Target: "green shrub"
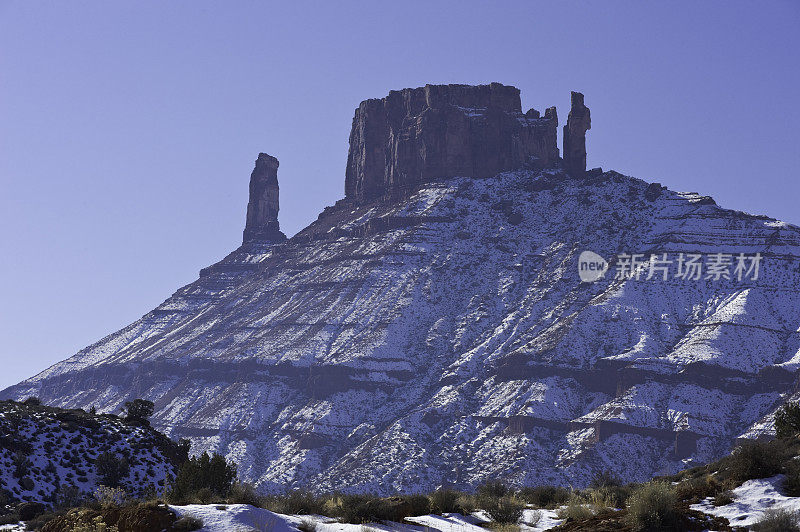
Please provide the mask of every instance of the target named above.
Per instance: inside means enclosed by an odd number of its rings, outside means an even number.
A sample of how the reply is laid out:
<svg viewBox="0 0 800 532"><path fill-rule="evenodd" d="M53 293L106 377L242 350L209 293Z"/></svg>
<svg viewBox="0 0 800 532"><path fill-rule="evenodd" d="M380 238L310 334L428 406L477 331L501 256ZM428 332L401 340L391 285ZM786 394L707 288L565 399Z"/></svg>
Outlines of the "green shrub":
<svg viewBox="0 0 800 532"><path fill-rule="evenodd" d="M617 487L622 485L621 479L612 472L608 470L605 470L594 475L589 487L592 489L611 487Z"/></svg>
<svg viewBox="0 0 800 532"><path fill-rule="evenodd" d="M800 496L800 460L796 459L790 459L784 467L784 471L785 477L783 483L783 487L787 495L795 497Z"/></svg>
<svg viewBox="0 0 800 532"><path fill-rule="evenodd" d="M792 402L787 402L775 412L775 424L776 436L780 438L792 436L800 433L800 404Z"/></svg>
<svg viewBox="0 0 800 532"><path fill-rule="evenodd" d="M222 454L214 453L210 457L206 452L201 455L191 458L181 466L167 495L170 502L179 503L184 502L199 495L206 497L223 499L228 496L237 473L237 469L235 463L228 463ZM206 490L200 494L200 490Z"/></svg>
<svg viewBox="0 0 800 532"><path fill-rule="evenodd" d="M591 518L594 514L585 501L573 493L567 502L566 506L560 509L557 514L560 519L567 519L571 521L582 521Z"/></svg>
<svg viewBox="0 0 800 532"><path fill-rule="evenodd" d="M280 495L273 495L262 498L259 505L273 512L290 515L298 515L323 514L325 501L308 491L302 490L292 490Z"/></svg>
<svg viewBox="0 0 800 532"><path fill-rule="evenodd" d="M735 499L733 492L729 490L725 490L717 494L716 495L713 500L713 505L716 507L720 506L724 506L732 503Z"/></svg>
<svg viewBox="0 0 800 532"><path fill-rule="evenodd" d="M507 496L503 496L498 498L488 498L484 499L491 502L487 507L481 508L486 511L493 521L500 523L517 523L522 516L522 513L525 507L525 503L515 497Z"/></svg>
<svg viewBox="0 0 800 532"><path fill-rule="evenodd" d="M239 482L235 482L231 487L227 501L232 504L246 504L259 507L263 504L264 499L256 490L252 484Z"/></svg>
<svg viewBox="0 0 800 532"><path fill-rule="evenodd" d="M697 502L708 497L712 497L725 490L725 488L715 476L709 475L705 475L688 479L681 482L675 486L676 494L679 499L693 502Z"/></svg>
<svg viewBox="0 0 800 532"><path fill-rule="evenodd" d="M678 527L678 513L675 508L677 500L675 491L669 483L665 482L654 481L643 485L635 489L628 500L628 522L634 530L673 529Z"/></svg>
<svg viewBox="0 0 800 532"><path fill-rule="evenodd" d="M12 524L16 524L20 522L20 516L16 513L9 513L11 514L0 515L0 526L5 525Z"/></svg>
<svg viewBox="0 0 800 532"><path fill-rule="evenodd" d="M19 479L25 477L28 473L30 469L31 463L27 455L21 451L17 451L14 455L13 459L14 471L14 476Z"/></svg>
<svg viewBox="0 0 800 532"><path fill-rule="evenodd" d="M800 516L797 512L793 512L783 509L771 509L766 511L762 519L753 525L752 530L760 532L800 532L800 527L798 524L800 521Z"/></svg>
<svg viewBox="0 0 800 532"><path fill-rule="evenodd" d="M150 401L141 399L134 399L133 401L125 402L124 405L124 421L149 426L149 417L154 413L154 403Z"/></svg>
<svg viewBox="0 0 800 532"><path fill-rule="evenodd" d="M499 498L509 494L510 490L508 486L501 481L487 481L478 486L477 491L478 497L482 497Z"/></svg>
<svg viewBox="0 0 800 532"><path fill-rule="evenodd" d="M451 513L459 512L460 510L458 503L459 498L462 494L455 490L443 489L439 489L430 494L430 501L431 511L436 514Z"/></svg>
<svg viewBox="0 0 800 532"><path fill-rule="evenodd" d="M529 487L523 488L518 492L518 496L526 502L539 508L554 508L567 502L570 497L570 491L562 487L546 486L538 486L536 487Z"/></svg>
<svg viewBox="0 0 800 532"><path fill-rule="evenodd" d="M626 504L632 490L627 486L604 486L593 489L591 489L584 493L584 496L597 511L604 508L613 508L611 509L623 508Z"/></svg>
<svg viewBox="0 0 800 532"><path fill-rule="evenodd" d="M103 485L115 488L120 486L123 479L127 478L131 469L128 460L123 456L118 456L114 453L108 452L103 452L95 460L95 469L100 481Z"/></svg>
<svg viewBox="0 0 800 532"><path fill-rule="evenodd" d="M747 441L735 448L731 455L722 460L726 476L738 482L742 482L753 479L766 478L779 473L786 458L786 447L777 442Z"/></svg>
<svg viewBox="0 0 800 532"><path fill-rule="evenodd" d="M427 496L419 495L408 495L383 498L364 494L338 495L326 502L324 514L340 518L343 522L361 524L371 522L378 522L387 521L402 522L405 517L423 515L430 512L430 504Z"/></svg>

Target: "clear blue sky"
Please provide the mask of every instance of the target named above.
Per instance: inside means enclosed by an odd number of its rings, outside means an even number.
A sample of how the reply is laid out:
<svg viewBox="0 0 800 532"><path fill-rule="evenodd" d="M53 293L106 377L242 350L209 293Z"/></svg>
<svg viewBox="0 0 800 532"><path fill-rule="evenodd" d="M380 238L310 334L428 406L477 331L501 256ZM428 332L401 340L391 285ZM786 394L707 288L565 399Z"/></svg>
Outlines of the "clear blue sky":
<svg viewBox="0 0 800 532"><path fill-rule="evenodd" d="M520 87L525 108L557 105L562 122L567 116L570 89L584 92L594 120L588 139L589 163L670 186L713 195L721 205L800 224L798 164L800 1L613 2L272 2L9 2L0 0L0 331L0 389L29 376L138 318L239 244L244 223L249 174L259 150L280 158L281 226L290 236L315 218L320 210L342 196L348 134L354 108L364 98L384 96L389 90L432 83L482 83L497 81Z"/></svg>

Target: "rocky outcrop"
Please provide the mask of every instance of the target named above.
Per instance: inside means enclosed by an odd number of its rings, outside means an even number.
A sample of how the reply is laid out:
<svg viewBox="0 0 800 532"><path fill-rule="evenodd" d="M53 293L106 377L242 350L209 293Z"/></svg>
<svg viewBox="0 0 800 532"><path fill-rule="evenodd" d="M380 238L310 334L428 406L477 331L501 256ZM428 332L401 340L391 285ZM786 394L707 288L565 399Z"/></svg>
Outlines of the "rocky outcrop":
<svg viewBox="0 0 800 532"><path fill-rule="evenodd" d="M359 201L375 199L412 185L450 177L490 177L504 171L526 167L544 167L558 160L556 133L557 117L554 107L548 109L543 118L534 108L522 114L519 89L497 83L487 85L427 85L420 88L391 91L386 98L363 101L356 110L351 131L345 186L345 197Z"/></svg>
<svg viewBox="0 0 800 532"><path fill-rule="evenodd" d="M256 161L254 170L251 174L249 189L249 200L247 208L246 223L243 236L243 243L258 242L277 242L285 240L286 236L280 231L278 219L279 203L279 187L277 177L277 171L279 164L277 159L265 153L260 153Z"/></svg>
<svg viewBox="0 0 800 532"><path fill-rule="evenodd" d="M590 111L584 104L584 94L577 92L571 92L571 108L567 122L563 129L563 159L566 170L573 176L582 176L586 171L586 150L585 135L587 130L591 129L591 122Z"/></svg>

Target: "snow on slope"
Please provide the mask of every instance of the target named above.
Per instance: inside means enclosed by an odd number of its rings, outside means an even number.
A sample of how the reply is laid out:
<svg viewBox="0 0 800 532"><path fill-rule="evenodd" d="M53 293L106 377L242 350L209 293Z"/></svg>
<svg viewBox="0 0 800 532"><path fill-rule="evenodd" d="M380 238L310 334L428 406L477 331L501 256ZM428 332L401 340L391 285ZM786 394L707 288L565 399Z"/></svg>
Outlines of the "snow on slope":
<svg viewBox="0 0 800 532"><path fill-rule="evenodd" d="M194 451L218 450L239 464L240 473L266 491L295 486L335 489L413 492L448 485L464 488L499 477L517 484L586 484L595 472L610 468L632 481L721 457L741 435L769 432L770 414L794 390L800 338L800 230L790 225L721 208L704 196L653 189L645 182L610 172L574 179L557 170L508 172L489 179L455 179L424 185L403 200L359 206L341 202L285 244L242 246L132 325L3 393L6 398L36 395L53 404L114 409L124 400L140 396L156 402L155 426L173 437L191 437ZM714 254L761 253L763 260L758 280L614 279L615 257L622 253ZM580 283L576 259L586 249L612 261L608 275L596 283Z"/></svg>
<svg viewBox="0 0 800 532"><path fill-rule="evenodd" d="M731 526L744 527L750 527L762 519L766 510L786 510L792 512L800 512L800 497L788 497L781 494L779 489L784 475L778 475L770 478L751 480L732 490L734 502L721 506L714 506L711 498L691 506L691 509L728 519Z"/></svg>
<svg viewBox="0 0 800 532"><path fill-rule="evenodd" d="M30 501L53 503L64 497L89 497L101 482L94 463L99 454L106 452L127 460L131 469L126 478L121 479L122 485L132 494L141 495L149 488L158 493L165 488L167 477L175 475L175 444L148 428L128 425L113 416L96 416L79 411L66 411L43 406L5 402L0 402L0 487L9 492L11 501ZM21 462L26 464L21 468L17 465Z"/></svg>

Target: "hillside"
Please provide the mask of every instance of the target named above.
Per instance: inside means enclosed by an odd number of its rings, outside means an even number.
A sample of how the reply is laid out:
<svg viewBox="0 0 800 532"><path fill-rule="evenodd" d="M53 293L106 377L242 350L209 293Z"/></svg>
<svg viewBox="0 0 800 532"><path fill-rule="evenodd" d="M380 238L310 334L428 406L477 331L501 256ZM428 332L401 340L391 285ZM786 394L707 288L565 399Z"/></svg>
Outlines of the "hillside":
<svg viewBox="0 0 800 532"><path fill-rule="evenodd" d="M239 464L239 473L265 491L304 486L322 490L414 492L446 485L465 489L498 477L517 485L546 484L585 486L598 471L613 470L629 481L640 481L724 456L738 438L771 434L771 412L795 391L800 352L800 229L777 220L724 209L707 196L678 192L612 171L585 170L584 134L591 124L581 98L573 96L568 157L557 157L555 110L521 112L518 90L450 86L394 91L385 99L364 101L355 114L344 197L298 234L286 240L277 225L277 160L262 154L251 178L251 202L243 245L137 321L1 394L18 400L35 394L50 404L114 411L125 401L139 396L155 402L154 426L173 438L190 437L194 451L217 450ZM670 276L615 278L623 254L666 255L672 262ZM705 266L719 253L731 256L730 278L677 278L678 257L699 254ZM591 251L611 262L608 274L595 283L581 282L577 262L582 251ZM738 255L761 256L759 275L735 274Z"/></svg>
<svg viewBox="0 0 800 532"><path fill-rule="evenodd" d="M186 451L150 427L131 424L113 415L96 415L79 410L67 410L26 402L0 401L0 486L8 503L27 501L45 503L49 505L73 503L90 496L100 484L108 484L97 465L97 458L106 453L126 462L128 471L118 477L119 485L132 494L140 496L162 492L169 477L174 476L180 463L184 460Z"/></svg>

